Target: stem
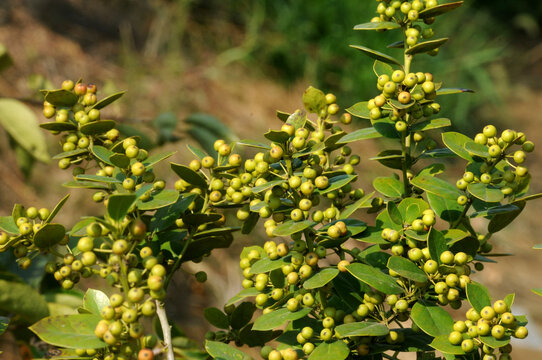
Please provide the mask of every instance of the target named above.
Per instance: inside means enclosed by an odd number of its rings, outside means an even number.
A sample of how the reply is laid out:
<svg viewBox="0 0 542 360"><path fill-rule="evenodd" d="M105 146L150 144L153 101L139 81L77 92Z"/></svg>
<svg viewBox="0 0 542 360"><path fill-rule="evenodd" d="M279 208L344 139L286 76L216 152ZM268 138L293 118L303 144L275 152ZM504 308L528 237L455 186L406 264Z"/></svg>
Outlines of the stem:
<svg viewBox="0 0 542 360"><path fill-rule="evenodd" d="M472 203L470 200L465 206L462 213L458 219L454 222L450 228L453 229L457 227L460 224L470 208L472 204ZM474 233L473 235L475 235Z"/></svg>
<svg viewBox="0 0 542 360"><path fill-rule="evenodd" d="M410 197L411 193L410 183L408 179L407 173L410 168L410 136L403 132L401 136L401 141L403 161L402 172L403 182L405 193L405 197Z"/></svg>
<svg viewBox="0 0 542 360"><path fill-rule="evenodd" d="M167 289L170 282L174 273L178 270L182 263L182 259L192 239L192 234L189 234L187 238L186 237L186 242L181 252L177 258L172 268L169 272L167 276L165 281L164 288Z"/></svg>
<svg viewBox="0 0 542 360"><path fill-rule="evenodd" d="M126 295L128 294L130 287L127 278L127 268L123 258L121 258L120 261L120 279L123 290Z"/></svg>
<svg viewBox="0 0 542 360"><path fill-rule="evenodd" d="M167 316L162 302L156 300L157 309L156 313L158 316L160 323L163 335L166 351L166 360L174 360L174 356L172 343L171 332L171 328L168 322Z"/></svg>

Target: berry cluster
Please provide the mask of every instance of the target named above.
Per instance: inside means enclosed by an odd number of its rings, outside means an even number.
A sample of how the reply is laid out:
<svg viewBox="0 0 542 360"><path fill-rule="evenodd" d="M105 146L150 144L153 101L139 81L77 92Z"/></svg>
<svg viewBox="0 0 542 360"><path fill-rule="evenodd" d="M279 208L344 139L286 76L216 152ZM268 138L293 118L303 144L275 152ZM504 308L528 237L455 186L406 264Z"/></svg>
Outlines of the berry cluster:
<svg viewBox="0 0 542 360"><path fill-rule="evenodd" d="M23 269L28 269L32 263L32 259L40 253L40 248L39 244L35 244L35 237L43 226L51 221L50 217L51 213L49 209L45 208L38 209L32 206L26 209L21 206L16 208L13 215L14 225L18 232L17 234L9 234L6 232L0 232L0 252L11 247L18 264ZM66 239L61 240L66 242Z"/></svg>
<svg viewBox="0 0 542 360"><path fill-rule="evenodd" d="M511 345L507 344L502 346L497 349L491 346L494 341L488 341L486 337L491 337L498 341L513 336L519 339L524 339L528 334L527 328L521 325L522 322L517 319L510 311L508 304L503 300L499 300L494 302L493 306L484 306L479 313L474 308L470 308L466 313L466 320L456 321L453 326L453 330L448 337L449 342L453 345L460 346L462 351L466 353L471 353L481 348L484 360L496 360L498 356L493 353L497 350L500 352L499 360L510 360Z"/></svg>
<svg viewBox="0 0 542 360"><path fill-rule="evenodd" d="M437 86L433 81L433 75L429 73L418 72L405 74L404 70L395 70L391 75L383 74L378 77L377 84L377 89L383 92L367 102L370 120L375 121L387 117L394 121L396 130L402 133L419 120L423 118L427 118L440 112L440 105L434 101L436 94ZM421 133L417 135L420 137Z"/></svg>
<svg viewBox="0 0 542 360"><path fill-rule="evenodd" d="M478 162L470 166L460 179L456 183L456 187L466 193L458 197L457 202L461 205L465 205L472 201L473 197L468 194L467 190L470 184L475 184L479 183L492 186L498 189L507 197L513 198L519 194L523 193L525 189L525 184L529 175L528 169L524 164L528 153L534 151L534 143L527 140L525 134L508 129L503 131L499 137L496 129L494 125L486 125L482 132L477 134L474 139L474 142L479 145L487 152L487 156L483 156L483 162ZM520 146L522 149L513 149L514 145Z"/></svg>
<svg viewBox="0 0 542 360"><path fill-rule="evenodd" d="M438 4L438 0L415 0L411 1L391 0L378 0L379 2L376 10L379 16L371 19L371 22L387 22L393 20L401 24L407 24L411 25L422 19L425 24L430 25L434 23L435 19L431 17L420 19L420 12L424 10L436 7ZM431 28L427 28L428 30L423 32L423 37L427 39L432 37L433 33ZM410 41L409 45L416 45L419 34L413 36L414 39Z"/></svg>

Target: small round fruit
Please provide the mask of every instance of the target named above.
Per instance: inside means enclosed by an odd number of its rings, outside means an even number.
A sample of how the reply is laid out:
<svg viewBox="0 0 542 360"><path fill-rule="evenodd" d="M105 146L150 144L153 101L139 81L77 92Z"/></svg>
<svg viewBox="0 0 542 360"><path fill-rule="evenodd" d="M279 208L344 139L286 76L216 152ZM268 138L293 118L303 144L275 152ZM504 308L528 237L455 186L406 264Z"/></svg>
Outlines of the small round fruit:
<svg viewBox="0 0 542 360"><path fill-rule="evenodd" d="M494 309L490 306L486 306L481 310L480 315L481 317L486 320L492 320L496 315L496 313Z"/></svg>
<svg viewBox="0 0 542 360"><path fill-rule="evenodd" d="M398 101L402 104L406 104L410 103L411 99L411 95L410 92L406 91L403 91L399 93L398 97Z"/></svg>
<svg viewBox="0 0 542 360"><path fill-rule="evenodd" d="M474 350L475 345L472 339L466 339L461 342L461 348L464 352L468 353Z"/></svg>
<svg viewBox="0 0 542 360"><path fill-rule="evenodd" d="M488 125L483 128L483 135L487 138L492 138L496 136L497 134L497 130L495 126L491 125Z"/></svg>
<svg viewBox="0 0 542 360"><path fill-rule="evenodd" d="M528 332L527 328L523 326L519 326L516 330L515 329L514 336L519 339L523 339L527 337L528 336Z"/></svg>
<svg viewBox="0 0 542 360"><path fill-rule="evenodd" d="M448 339L451 344L454 345L458 345L463 341L463 337L461 333L458 331L452 331L449 335Z"/></svg>
<svg viewBox="0 0 542 360"><path fill-rule="evenodd" d="M138 356L137 360L153 360L154 358L154 354L152 350L150 349L141 349L138 354Z"/></svg>
<svg viewBox="0 0 542 360"><path fill-rule="evenodd" d="M438 268L438 264L436 261L432 260L428 260L424 265L423 268L425 272L429 274L433 274L437 272Z"/></svg>

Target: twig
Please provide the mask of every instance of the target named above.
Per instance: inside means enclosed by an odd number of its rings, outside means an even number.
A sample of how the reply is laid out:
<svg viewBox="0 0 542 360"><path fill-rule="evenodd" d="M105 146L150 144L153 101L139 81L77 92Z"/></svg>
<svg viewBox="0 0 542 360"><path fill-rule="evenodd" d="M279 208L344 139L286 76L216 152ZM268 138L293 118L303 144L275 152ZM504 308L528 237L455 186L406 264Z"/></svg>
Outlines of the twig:
<svg viewBox="0 0 542 360"><path fill-rule="evenodd" d="M158 316L161 325L166 352L166 360L174 360L173 346L172 345L171 330L163 304L161 301L156 300L157 309L156 313Z"/></svg>

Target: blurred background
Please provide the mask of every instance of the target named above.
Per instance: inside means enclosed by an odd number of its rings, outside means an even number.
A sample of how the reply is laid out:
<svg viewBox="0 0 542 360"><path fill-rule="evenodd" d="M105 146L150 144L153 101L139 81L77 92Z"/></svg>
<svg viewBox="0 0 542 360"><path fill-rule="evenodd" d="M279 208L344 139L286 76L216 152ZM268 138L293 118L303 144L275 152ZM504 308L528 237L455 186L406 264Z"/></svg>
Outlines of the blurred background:
<svg viewBox="0 0 542 360"><path fill-rule="evenodd" d="M394 54L395 49L385 49L385 45L396 40L393 33L353 32L353 25L367 21L374 16L375 2L355 0L258 0L101 0L87 1L65 0L2 0L0 6L0 63L0 96L20 99L31 107L43 122L38 89L59 87L64 78L96 83L102 96L125 89L127 94L108 110L107 117L119 120L127 132L144 134L148 149L178 151L171 161L187 163L191 157L184 144L197 143L207 148L210 137L184 120L198 112L214 117L227 126L230 137L262 139L267 129L280 126L274 111L293 111L302 106L301 94L309 84L336 94L342 108L377 95L371 60L349 48L348 44L357 44ZM542 2L478 0L436 20L436 37L451 37L436 59L423 55L414 64L414 70L434 73L436 81L444 80L446 87L472 88L476 93L448 97L442 102L443 116L451 118L455 128L472 136L488 123L523 131L538 145L542 144L542 134L540 130L542 97ZM531 318L529 340L518 343L517 359L542 355L542 300L528 290L542 285L542 255L531 248L540 241L540 203L531 202L518 221L494 238L495 251L516 256L499 258L500 265L489 264L475 279L487 284L496 300L511 292L516 292L515 313L525 312ZM188 272L206 270L210 280L202 285L193 281L191 276L179 274L170 295L176 306L167 309L172 319L194 339L201 340L209 327L201 315L203 307L221 305L242 288L237 256L244 244L263 244L266 235L256 234L236 241L231 249L218 251ZM14 203L51 207L70 190L59 186L72 176L58 169L54 162L45 164L14 144L7 131L0 126L0 215L8 215ZM100 214L103 209L90 201L91 193L76 190L58 220L70 227L81 215ZM539 151L529 156L528 165L533 176L532 193L542 192L542 155ZM362 165L362 183L367 191L372 177L385 171L367 160ZM383 144L369 141L355 146L354 150L370 156L382 149ZM43 134L50 156L60 151L54 137ZM465 164L448 165L459 177ZM167 176L167 163L158 173ZM353 128L368 126L360 120ZM15 351L12 359L20 359Z"/></svg>

